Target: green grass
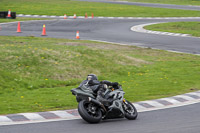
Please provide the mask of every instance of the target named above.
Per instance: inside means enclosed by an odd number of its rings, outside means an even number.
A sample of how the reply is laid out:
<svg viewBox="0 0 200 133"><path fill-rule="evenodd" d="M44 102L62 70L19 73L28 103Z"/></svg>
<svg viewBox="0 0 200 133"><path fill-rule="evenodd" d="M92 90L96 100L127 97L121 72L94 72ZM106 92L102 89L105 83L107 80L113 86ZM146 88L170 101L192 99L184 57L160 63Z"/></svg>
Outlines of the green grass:
<svg viewBox="0 0 200 133"><path fill-rule="evenodd" d="M171 22L169 23L164 23L152 25L146 26L144 28L149 30L160 31L168 32L179 33L189 34L193 36L200 37L200 22Z"/></svg>
<svg viewBox="0 0 200 133"><path fill-rule="evenodd" d="M0 9L6 11L9 9L14 12L17 12L17 14L30 14L35 15L33 14L44 15L62 15L66 14L68 15L72 15L75 13L79 16L83 16L87 12L90 17L92 12L93 14L94 12L94 16L122 16L126 17L130 16L139 17L179 17L196 16L200 16L200 11L195 11L171 9L154 8L129 5L125 5L111 4L106 3L84 2L77 1L61 0L33 0L1 0Z"/></svg>
<svg viewBox="0 0 200 133"><path fill-rule="evenodd" d="M153 3L170 4L181 5L200 5L200 1L198 0L126 0L124 1L138 2Z"/></svg>
<svg viewBox="0 0 200 133"><path fill-rule="evenodd" d="M8 19L0 18L0 23L12 22L19 21L23 21L36 20L48 20L44 18L26 18L22 17L18 17L15 19Z"/></svg>
<svg viewBox="0 0 200 133"><path fill-rule="evenodd" d="M200 90L200 56L172 53L160 50L145 49L132 46L124 46L86 41L81 41L61 39L28 37L14 37L0 36L0 114L6 114L24 112L34 112L51 110L76 108L77 104L74 96L71 94L70 89L77 87L82 80L84 80L89 73L93 73L97 74L100 80L109 80L113 82L118 82L123 85L123 88L126 93L124 97L133 102L171 96L197 90Z"/></svg>

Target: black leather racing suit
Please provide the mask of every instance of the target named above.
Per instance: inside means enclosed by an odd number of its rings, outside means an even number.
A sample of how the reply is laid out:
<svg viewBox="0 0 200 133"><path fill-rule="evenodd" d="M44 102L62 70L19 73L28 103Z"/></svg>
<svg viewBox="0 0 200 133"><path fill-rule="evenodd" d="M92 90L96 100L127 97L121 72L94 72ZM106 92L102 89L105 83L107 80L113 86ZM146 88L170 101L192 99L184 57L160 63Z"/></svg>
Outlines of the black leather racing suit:
<svg viewBox="0 0 200 133"><path fill-rule="evenodd" d="M97 80L90 80L88 83L91 88L92 88L93 92L97 94L97 95L96 99L102 103L107 106L109 106L109 105L112 101L113 100L109 100L105 98L105 94L106 88L102 85L105 84L108 86L118 85L119 84L115 82L113 83L109 81L105 81L105 80L100 82Z"/></svg>

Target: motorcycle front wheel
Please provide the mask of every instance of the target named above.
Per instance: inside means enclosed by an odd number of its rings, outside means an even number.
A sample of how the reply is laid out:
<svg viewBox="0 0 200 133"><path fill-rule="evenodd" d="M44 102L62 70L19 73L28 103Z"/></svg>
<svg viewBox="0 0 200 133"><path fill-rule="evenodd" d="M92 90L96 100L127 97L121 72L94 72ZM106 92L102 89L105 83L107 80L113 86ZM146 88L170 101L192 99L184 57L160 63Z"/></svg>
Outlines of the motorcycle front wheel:
<svg viewBox="0 0 200 133"><path fill-rule="evenodd" d="M123 106L125 113L125 118L129 119L130 120L135 120L137 118L138 114L137 110L134 105L130 102L126 100L126 102L123 102Z"/></svg>
<svg viewBox="0 0 200 133"><path fill-rule="evenodd" d="M83 119L89 123L99 123L101 121L102 117L102 113L100 109L101 108L88 101L84 100L83 100L79 102L78 107L78 111L80 115Z"/></svg>

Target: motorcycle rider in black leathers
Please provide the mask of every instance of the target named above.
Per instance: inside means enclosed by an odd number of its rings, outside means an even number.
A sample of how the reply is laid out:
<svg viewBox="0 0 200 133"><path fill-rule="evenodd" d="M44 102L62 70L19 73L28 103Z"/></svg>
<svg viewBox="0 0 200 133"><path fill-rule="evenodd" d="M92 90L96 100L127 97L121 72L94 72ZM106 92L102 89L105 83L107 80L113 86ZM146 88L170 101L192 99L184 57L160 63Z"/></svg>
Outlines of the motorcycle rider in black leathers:
<svg viewBox="0 0 200 133"><path fill-rule="evenodd" d="M84 84L88 85L92 90L96 95L97 93L97 95L96 99L105 105L107 105L113 101L114 100L109 100L104 97L105 95L106 87L103 85L106 84L108 86L114 86L112 87L117 88L118 84L117 82L113 82L113 83L109 81L103 80L105 81L98 81L98 79L96 75L94 74L89 74L87 77L87 79L83 81L80 85L80 86Z"/></svg>

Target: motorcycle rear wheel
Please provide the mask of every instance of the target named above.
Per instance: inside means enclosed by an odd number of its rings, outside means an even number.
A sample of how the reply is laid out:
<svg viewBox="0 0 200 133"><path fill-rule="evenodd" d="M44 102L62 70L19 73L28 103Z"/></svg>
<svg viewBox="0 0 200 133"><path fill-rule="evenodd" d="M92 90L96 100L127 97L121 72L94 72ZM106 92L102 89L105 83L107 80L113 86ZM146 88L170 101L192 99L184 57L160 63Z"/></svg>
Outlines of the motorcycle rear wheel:
<svg viewBox="0 0 200 133"><path fill-rule="evenodd" d="M79 102L78 107L78 111L82 118L89 123L99 123L101 121L102 117L102 113L99 107L95 105L94 104L89 102L90 101L83 100Z"/></svg>
<svg viewBox="0 0 200 133"><path fill-rule="evenodd" d="M122 103L125 104L123 106L124 108L125 114L125 118L129 119L130 120L135 120L137 118L138 114L137 110L134 105L130 102L126 100L126 103ZM127 108L124 107L125 105Z"/></svg>

